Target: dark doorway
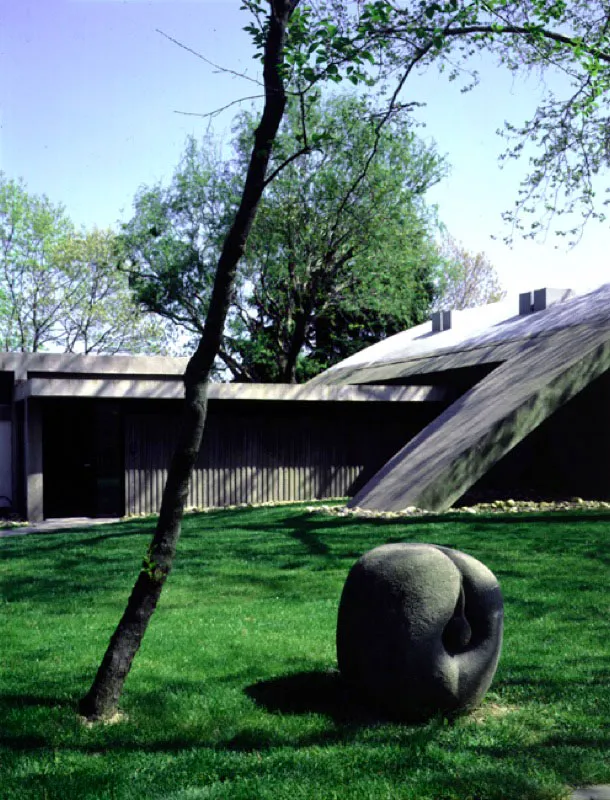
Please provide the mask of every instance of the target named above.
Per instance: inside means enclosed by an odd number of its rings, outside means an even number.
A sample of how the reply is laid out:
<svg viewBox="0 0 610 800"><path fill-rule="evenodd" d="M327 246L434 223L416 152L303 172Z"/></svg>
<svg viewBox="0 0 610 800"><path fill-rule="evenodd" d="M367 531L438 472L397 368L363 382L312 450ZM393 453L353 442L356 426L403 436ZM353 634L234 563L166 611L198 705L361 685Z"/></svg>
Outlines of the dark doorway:
<svg viewBox="0 0 610 800"><path fill-rule="evenodd" d="M123 441L121 415L118 405L113 402L68 400L47 402L43 408L43 451L44 517L94 517L121 516L124 512L123 483Z"/></svg>

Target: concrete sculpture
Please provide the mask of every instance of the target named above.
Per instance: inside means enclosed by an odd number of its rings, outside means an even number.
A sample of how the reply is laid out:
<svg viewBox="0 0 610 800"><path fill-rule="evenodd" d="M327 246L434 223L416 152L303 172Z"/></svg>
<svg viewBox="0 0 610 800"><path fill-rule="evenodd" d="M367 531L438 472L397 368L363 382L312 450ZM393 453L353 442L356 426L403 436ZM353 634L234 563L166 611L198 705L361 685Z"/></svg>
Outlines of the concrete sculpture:
<svg viewBox="0 0 610 800"><path fill-rule="evenodd" d="M451 715L473 708L481 701L494 676L501 649L503 625L503 603L499 584L492 572L477 560L459 551L429 544L390 544L373 549L358 560L347 577L339 607L337 630L337 653L341 675L385 716L409 722L422 722L438 714Z"/></svg>

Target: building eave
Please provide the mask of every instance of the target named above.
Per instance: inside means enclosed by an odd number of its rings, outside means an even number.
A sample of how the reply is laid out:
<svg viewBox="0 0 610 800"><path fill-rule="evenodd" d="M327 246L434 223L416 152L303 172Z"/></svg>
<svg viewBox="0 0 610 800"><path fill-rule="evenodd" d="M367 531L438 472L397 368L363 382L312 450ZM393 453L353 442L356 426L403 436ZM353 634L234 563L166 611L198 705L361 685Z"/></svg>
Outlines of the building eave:
<svg viewBox="0 0 610 800"><path fill-rule="evenodd" d="M230 384L210 383L208 395L210 400L229 401L314 402L441 402L447 398L447 389L439 386L324 386L310 387L306 385L278 384ZM84 377L57 378L37 377L19 382L15 389L15 397L17 401L29 398L75 398L161 400L178 400L185 396L181 379L172 380L100 378L90 378Z"/></svg>

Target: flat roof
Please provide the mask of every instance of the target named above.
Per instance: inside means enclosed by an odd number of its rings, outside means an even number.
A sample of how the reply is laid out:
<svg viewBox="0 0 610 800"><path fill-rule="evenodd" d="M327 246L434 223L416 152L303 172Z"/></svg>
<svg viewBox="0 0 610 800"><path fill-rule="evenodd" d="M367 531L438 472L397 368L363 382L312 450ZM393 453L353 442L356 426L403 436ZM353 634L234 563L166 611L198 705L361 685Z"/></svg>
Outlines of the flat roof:
<svg viewBox="0 0 610 800"><path fill-rule="evenodd" d="M71 353L62 354L44 353L0 353L0 372L13 372L16 380L26 380L31 374L48 373L75 375L85 374L94 375L128 375L137 376L141 375L172 378L181 377L189 359L175 357L153 356L77 354Z"/></svg>
<svg viewBox="0 0 610 800"><path fill-rule="evenodd" d="M445 400L447 389L437 386L316 386L285 384L233 384L209 383L209 400L233 401L332 402L432 402ZM94 378L72 376L68 378L36 377L20 382L15 388L15 400L22 400L26 398L72 398L177 400L184 396L182 380Z"/></svg>

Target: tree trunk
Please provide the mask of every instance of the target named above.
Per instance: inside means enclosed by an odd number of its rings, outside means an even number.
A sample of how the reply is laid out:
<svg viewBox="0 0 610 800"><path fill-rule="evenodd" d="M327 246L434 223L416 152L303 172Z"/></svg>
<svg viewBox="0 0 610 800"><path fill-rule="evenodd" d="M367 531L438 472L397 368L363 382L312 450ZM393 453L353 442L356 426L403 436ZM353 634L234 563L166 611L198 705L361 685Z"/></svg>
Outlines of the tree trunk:
<svg viewBox="0 0 610 800"><path fill-rule="evenodd" d="M180 533L181 523L191 475L200 448L205 422L208 378L220 345L238 262L243 253L248 235L265 185L265 176L272 148L284 111L286 100L281 71L286 30L291 15L300 0L270 0L270 14L264 54L265 103L260 123L255 133L253 147L239 207L219 259L207 317L202 336L195 352L189 361L184 376L185 394L180 435L169 470L156 530L123 615L111 639L91 688L79 705L80 713L91 720L111 717L116 713L124 684L171 569Z"/></svg>
<svg viewBox="0 0 610 800"><path fill-rule="evenodd" d="M298 358L305 344L306 332L310 314L310 309L301 309L295 316L294 328L289 343L287 352L284 359L282 374L282 379L285 383L296 384L296 369Z"/></svg>

